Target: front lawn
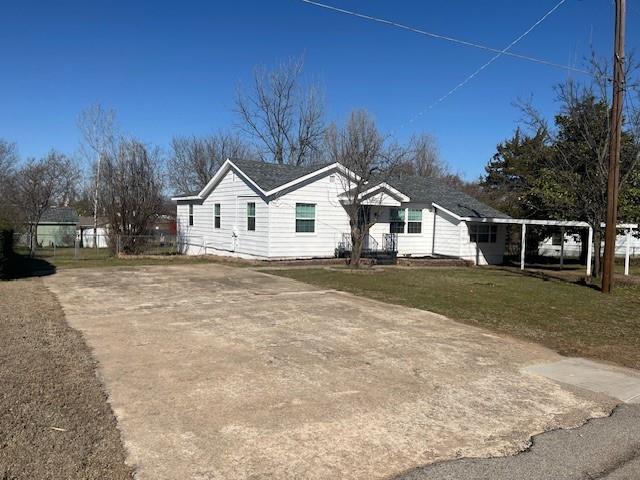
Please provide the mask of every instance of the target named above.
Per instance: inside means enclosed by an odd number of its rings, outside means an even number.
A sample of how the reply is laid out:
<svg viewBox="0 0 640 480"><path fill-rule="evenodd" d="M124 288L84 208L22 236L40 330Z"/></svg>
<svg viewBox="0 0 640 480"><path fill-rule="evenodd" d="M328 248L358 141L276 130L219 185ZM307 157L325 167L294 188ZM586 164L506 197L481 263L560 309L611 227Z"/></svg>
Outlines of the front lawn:
<svg viewBox="0 0 640 480"><path fill-rule="evenodd" d="M433 311L459 321L538 342L569 356L582 356L611 361L629 367L640 368L640 286L616 288L612 295L604 295L593 288L556 279L540 277L512 270L492 268L388 268L381 271L367 270L352 272L346 269L307 268L303 269L273 270L268 272L323 287L341 290L387 302Z"/></svg>

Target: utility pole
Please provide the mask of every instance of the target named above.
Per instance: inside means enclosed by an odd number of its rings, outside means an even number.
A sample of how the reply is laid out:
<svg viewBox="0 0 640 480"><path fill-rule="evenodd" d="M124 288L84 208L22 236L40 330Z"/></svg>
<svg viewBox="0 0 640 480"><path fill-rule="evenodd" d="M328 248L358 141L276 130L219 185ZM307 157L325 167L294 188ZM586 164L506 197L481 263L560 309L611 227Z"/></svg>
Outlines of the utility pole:
<svg viewBox="0 0 640 480"><path fill-rule="evenodd" d="M100 151L98 154L97 168L95 174L96 175L95 182L94 197L93 201L94 205L93 218L93 230L94 234L93 238L96 251L98 250L98 208L99 198L100 176L102 155Z"/></svg>
<svg viewBox="0 0 640 480"><path fill-rule="evenodd" d="M615 17L615 42L613 92L610 125L609 164L608 175L607 202L607 217L606 221L604 259L602 282L602 293L610 293L613 284L615 253L615 247L617 232L617 224L619 168L621 145L622 123L625 74L624 69L624 45L626 10L625 0L616 0Z"/></svg>

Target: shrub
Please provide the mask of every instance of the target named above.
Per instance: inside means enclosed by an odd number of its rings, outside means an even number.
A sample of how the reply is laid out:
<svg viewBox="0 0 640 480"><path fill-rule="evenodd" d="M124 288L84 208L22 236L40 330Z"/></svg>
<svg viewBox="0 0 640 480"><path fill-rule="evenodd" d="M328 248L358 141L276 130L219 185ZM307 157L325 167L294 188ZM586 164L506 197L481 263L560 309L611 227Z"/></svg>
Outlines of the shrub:
<svg viewBox="0 0 640 480"><path fill-rule="evenodd" d="M0 277L8 274L10 263L12 259L13 255L13 232L9 230L0 230Z"/></svg>

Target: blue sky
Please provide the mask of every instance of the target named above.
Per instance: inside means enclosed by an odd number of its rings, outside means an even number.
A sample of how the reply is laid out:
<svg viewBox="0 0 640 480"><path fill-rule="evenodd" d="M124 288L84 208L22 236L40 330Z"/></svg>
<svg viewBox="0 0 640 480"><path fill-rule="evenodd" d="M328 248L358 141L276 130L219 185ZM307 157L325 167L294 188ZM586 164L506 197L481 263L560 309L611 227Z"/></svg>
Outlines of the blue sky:
<svg viewBox="0 0 640 480"><path fill-rule="evenodd" d="M203 134L233 125L236 117L232 110L237 82L249 82L255 64L271 65L290 56L305 55L305 75L324 84L329 120L343 121L350 110L364 107L374 114L383 132L394 131L402 141L415 132L429 132L437 138L444 160L470 180L481 174L497 143L511 134L521 116L513 101L530 97L548 116L554 113L554 85L567 79L566 71L503 56L460 90L413 122L409 121L489 59L492 53L460 46L313 7L298 0L262 1L81 1L26 1L4 3L0 31L0 137L17 142L22 157L40 156L52 147L71 154L78 148L77 114L96 101L116 110L123 130L149 143L155 143L167 148L173 135ZM458 0L454 1L326 0L326 3L503 49L554 5L557 1ZM558 63L581 66L592 45L598 53L610 56L613 32L613 4L611 0L569 0L512 50ZM627 45L630 50L639 45L640 0L629 0Z"/></svg>

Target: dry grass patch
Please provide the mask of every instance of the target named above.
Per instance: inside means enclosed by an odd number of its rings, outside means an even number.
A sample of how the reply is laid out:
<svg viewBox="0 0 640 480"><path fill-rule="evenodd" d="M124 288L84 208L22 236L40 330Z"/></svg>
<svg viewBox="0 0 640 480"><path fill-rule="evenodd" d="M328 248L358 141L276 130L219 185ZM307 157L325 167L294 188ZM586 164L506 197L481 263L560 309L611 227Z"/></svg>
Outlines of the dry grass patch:
<svg viewBox="0 0 640 480"><path fill-rule="evenodd" d="M70 328L65 321L63 312L54 295L47 290L39 278L0 283L0 390L0 478L4 480L62 479L95 480L102 479L123 480L132 478L132 470L125 465L125 454L116 425L116 421L95 371L96 364L80 333Z"/></svg>

